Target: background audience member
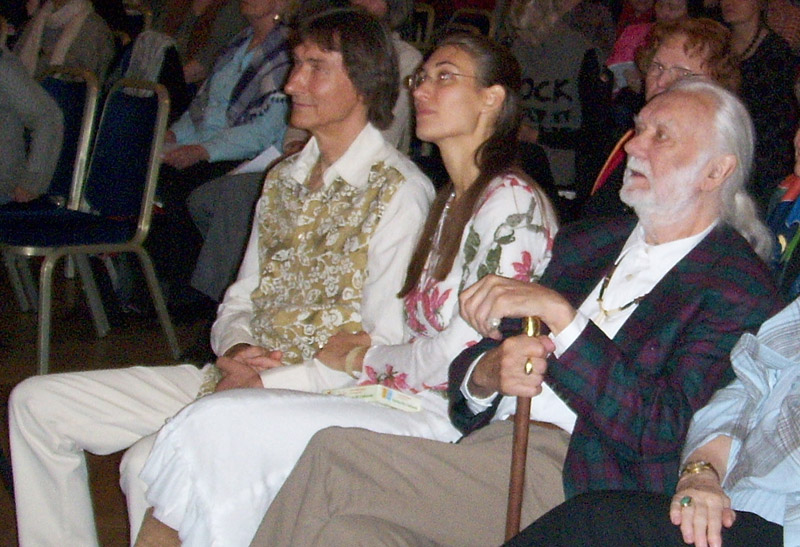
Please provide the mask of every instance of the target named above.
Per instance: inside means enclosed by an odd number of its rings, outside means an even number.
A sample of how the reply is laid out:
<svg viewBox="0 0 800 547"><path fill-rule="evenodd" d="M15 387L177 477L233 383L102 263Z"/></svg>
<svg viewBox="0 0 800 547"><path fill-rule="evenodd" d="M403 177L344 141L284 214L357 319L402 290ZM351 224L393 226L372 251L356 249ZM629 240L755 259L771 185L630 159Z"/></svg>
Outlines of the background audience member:
<svg viewBox="0 0 800 547"><path fill-rule="evenodd" d="M543 516L506 545L518 547L527 546L581 547L588 545L651 545L682 547L689 543L699 547L758 547L800 544L800 463L795 456L800 450L800 336L800 300L795 300L781 312L765 322L756 335L744 334L729 356L737 379L714 395L707 405L696 413L689 428L682 458L682 471L674 494L610 491L590 493L572 499Z"/></svg>
<svg viewBox="0 0 800 547"><path fill-rule="evenodd" d="M169 0L162 2L152 1L154 18L153 30L162 32L173 38L182 64L184 79L188 84L199 84L207 77L218 54L234 37L248 25L248 20L241 14L239 6L240 0Z"/></svg>
<svg viewBox="0 0 800 547"><path fill-rule="evenodd" d="M0 205L10 202L25 203L33 201L47 190L58 160L63 136L63 114L54 100L28 73L17 57L0 44L0 195Z"/></svg>
<svg viewBox="0 0 800 547"><path fill-rule="evenodd" d="M646 46L640 53L644 76L644 98L649 100L679 79L694 75L705 76L731 91L737 91L740 81L740 75L729 45L730 32L722 25L709 19L684 19L671 23L660 23L655 26ZM621 201L619 192L622 187L626 153L623 146L634 134L631 125L613 126L610 133L619 139L596 178L589 198L583 206L582 216L586 218L601 216L616 216L631 213L630 209Z"/></svg>
<svg viewBox="0 0 800 547"><path fill-rule="evenodd" d="M775 187L792 167L793 162L791 141L799 121L797 100L792 89L798 73L798 61L786 42L765 25L762 14L767 0L721 0L722 16L731 29L731 45L733 53L739 59L742 78L740 94L752 117L756 133L756 148L753 175L748 184L748 189L764 214Z"/></svg>
<svg viewBox="0 0 800 547"><path fill-rule="evenodd" d="M230 42L216 60L211 74L200 90L187 111L169 130L165 139L172 146L164 153L163 162L177 172L207 163L236 162L253 157L263 150L282 141L288 104L280 90L289 66L286 40L289 30L280 22L286 0L244 0L240 3L242 14L249 20L249 26ZM207 164L184 174L182 183L192 188L213 177L210 173L227 170L226 165L211 169ZM161 175L170 179L171 186L175 184L176 173L169 171Z"/></svg>
<svg viewBox="0 0 800 547"><path fill-rule="evenodd" d="M631 25L652 22L655 16L654 5L654 0L622 0L621 10L617 18L617 38L618 40L625 28Z"/></svg>
<svg viewBox="0 0 800 547"><path fill-rule="evenodd" d="M270 147L280 148L287 123L288 101L282 89L290 64L287 41L288 29L281 20L286 0L242 0L240 7L251 25L239 34L219 56L210 75L186 111L167 133L158 192L165 214L154 218L153 228L148 239L148 246L173 308L190 302L193 296L189 288L189 278L202 242L191 221L186 204L190 192L205 182L228 172L244 159L249 159Z"/></svg>
<svg viewBox="0 0 800 547"><path fill-rule="evenodd" d="M252 537L268 505L313 433L331 425L344 425L452 442L458 435L447 416L444 394L449 363L463 350L478 341L481 336L458 315L458 294L489 272L525 280L537 279L549 260L549 251L557 227L554 213L543 192L517 173L515 149L507 144L519 126L519 68L511 53L480 36L469 34L446 37L412 79L419 137L440 147L451 182L439 192L407 274L404 289L407 343L390 345L365 333L337 332L315 358L326 367L359 376L358 385L380 384L419 397L423 412L405 413L361 401L266 391L216 395L192 405L160 433L142 474L156 515L164 515L165 522L180 531L184 542L210 544L246 544ZM317 392L326 385L301 386L297 388ZM291 76L286 88L290 94L296 89ZM203 461L227 462L209 468ZM248 489L255 482L263 483L264 489ZM291 435L283 428L291 423ZM195 429L202 422L203 434ZM291 374L285 369L274 374Z"/></svg>
<svg viewBox="0 0 800 547"><path fill-rule="evenodd" d="M603 122L609 83L600 78L603 60L597 48L585 35L569 26L563 17L577 4L574 0L512 0L499 30L498 40L507 44L521 65L523 76L522 96L524 117L520 136L523 158L526 154L527 143L536 143L543 147L547 155L557 190L576 192L582 196L592 184L590 180L599 169L602 161L595 153L597 140L602 140ZM558 209L564 221L570 220L569 208L562 207Z"/></svg>
<svg viewBox="0 0 800 547"><path fill-rule="evenodd" d="M613 51L605 64L614 72L614 92L618 94L623 88L628 88L628 93L639 94L642 90L642 78L635 63L636 52L647 44L648 38L654 24L673 22L689 16L687 0L656 0L654 5L655 9L655 21L627 26L615 43ZM641 108L643 102L637 102L631 116Z"/></svg>
<svg viewBox="0 0 800 547"><path fill-rule="evenodd" d="M25 0L5 0L0 6L0 16L5 19L7 26L7 41L5 45L12 47L15 40L18 36L18 32L27 20L28 16L25 6Z"/></svg>
<svg viewBox="0 0 800 547"><path fill-rule="evenodd" d="M788 42L794 53L796 54L800 53L800 3L796 0L768 0L766 11L766 25Z"/></svg>
<svg viewBox="0 0 800 547"><path fill-rule="evenodd" d="M266 514L254 545L372 545L380 538L396 538L399 544L498 545L503 536L513 424L505 419L515 412L514 396L532 396L523 519L533 520L567 498L592 489L629 489L671 493L677 481L680 449L692 414L733 377L728 354L742 333L756 328L781 305L765 263L752 250L767 255L772 240L743 187L752 158L753 136L746 109L732 94L706 81L682 81L650 101L640 113L637 136L626 144L629 156L623 195L635 208L639 218L574 224L561 229L554 244L553 258L539 284L487 276L464 292L460 299L462 316L487 338L462 353L451 366L448 390L452 422L467 435L457 445L338 427L316 434ZM512 335L509 322L502 338L500 317L538 316L551 333L541 336Z"/></svg>
<svg viewBox="0 0 800 547"><path fill-rule="evenodd" d="M779 288L788 300L800 296L800 252L796 252L800 241L800 184L800 128L794 136L794 146L795 156L794 171L782 181L775 192L768 217L768 224L775 235L777 242L772 264L776 272Z"/></svg>
<svg viewBox="0 0 800 547"><path fill-rule="evenodd" d="M26 24L14 49L30 74L37 78L41 77L45 69L52 65L66 65L88 69L97 76L100 81L104 79L116 52L113 35L107 24L94 10L89 0L48 0L42 4Z"/></svg>
<svg viewBox="0 0 800 547"><path fill-rule="evenodd" d="M591 43L597 46L601 53L601 58L605 59L611 54L616 37L613 17L604 0L583 0L576 3L574 7L564 15L564 19L570 26L585 35Z"/></svg>

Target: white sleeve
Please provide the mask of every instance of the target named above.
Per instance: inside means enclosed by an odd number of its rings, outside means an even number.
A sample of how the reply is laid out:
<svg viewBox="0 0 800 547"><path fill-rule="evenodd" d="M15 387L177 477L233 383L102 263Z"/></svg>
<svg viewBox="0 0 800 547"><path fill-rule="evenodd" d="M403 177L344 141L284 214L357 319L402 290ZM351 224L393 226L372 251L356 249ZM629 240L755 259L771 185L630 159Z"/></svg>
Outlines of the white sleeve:
<svg viewBox="0 0 800 547"><path fill-rule="evenodd" d="M425 222L433 194L430 184L423 176L412 176L399 187L385 209L369 243L367 262L367 276L362 295L362 328L371 335L373 343L399 343L405 340L403 305L402 299L397 296L405 281L408 266Z"/></svg>
<svg viewBox="0 0 800 547"><path fill-rule="evenodd" d="M235 344L242 343L257 345L257 341L252 334L250 323L253 314L252 293L257 287L259 282L258 229L257 220L254 220L246 250L236 280L227 290L217 312L217 317L212 327L210 340L212 349L217 356L221 355ZM257 210L253 219L257 219L259 215ZM260 209L261 201L256 208Z"/></svg>
<svg viewBox="0 0 800 547"><path fill-rule="evenodd" d="M509 176L499 185L494 182L487 192L488 196L465 228L459 258L454 263L454 268L461 264L459 292L489 273L526 280L536 279L542 274L550 258L550 251L557 227L549 210L542 207L542 197L528 186ZM367 376L377 377L383 375L394 378L397 385L416 392L428 389L446 390L449 363L469 346L479 341L482 337L460 315L457 300L451 315L445 319L445 328L434 336L415 338L412 342L398 345L377 345L366 353L364 360ZM458 294L450 296L457 299Z"/></svg>
<svg viewBox="0 0 800 547"><path fill-rule="evenodd" d="M460 387L460 391L464 395L468 408L476 415L488 409L492 404L494 400L499 394L495 392L484 398L475 397L469 390L468 385L475 368L483 355L481 355L473 361L468 370Z"/></svg>

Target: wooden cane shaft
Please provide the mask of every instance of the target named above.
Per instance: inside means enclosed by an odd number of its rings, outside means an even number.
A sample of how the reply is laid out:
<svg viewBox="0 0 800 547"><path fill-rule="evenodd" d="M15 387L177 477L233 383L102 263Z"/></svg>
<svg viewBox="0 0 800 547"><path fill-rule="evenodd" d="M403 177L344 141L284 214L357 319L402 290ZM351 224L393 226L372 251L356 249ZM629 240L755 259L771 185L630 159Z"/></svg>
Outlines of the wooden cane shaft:
<svg viewBox="0 0 800 547"><path fill-rule="evenodd" d="M520 527L527 453L531 401L531 397L518 397L514 419L514 425L508 502L506 524L506 540L510 539L519 533Z"/></svg>

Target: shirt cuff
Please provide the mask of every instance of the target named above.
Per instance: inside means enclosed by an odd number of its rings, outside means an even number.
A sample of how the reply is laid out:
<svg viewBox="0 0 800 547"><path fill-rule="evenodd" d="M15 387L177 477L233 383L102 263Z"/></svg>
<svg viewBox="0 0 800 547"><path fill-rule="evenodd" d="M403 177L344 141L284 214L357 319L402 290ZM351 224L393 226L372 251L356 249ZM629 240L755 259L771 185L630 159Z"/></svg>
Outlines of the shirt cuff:
<svg viewBox="0 0 800 547"><path fill-rule="evenodd" d="M192 123L188 118L180 117L169 129L176 136L176 144L181 145L187 144L196 139L196 134Z"/></svg>
<svg viewBox="0 0 800 547"><path fill-rule="evenodd" d="M210 163L214 163L220 161L235 160L239 158L225 157L230 155L223 145L215 141L208 141L204 142L196 143L205 148L210 159L206 160Z"/></svg>
<svg viewBox="0 0 800 547"><path fill-rule="evenodd" d="M468 408L476 415L490 408L494 400L499 394L496 392L485 398L478 398L473 396L468 389L468 383L475 368L483 355L481 355L473 361L469 368L461 385L460 390L466 400Z"/></svg>
<svg viewBox="0 0 800 547"><path fill-rule="evenodd" d="M562 354L568 350L570 346L574 343L589 323L590 319L579 310L578 310L572 322L556 336L550 335L555 345L555 349L553 353L556 358L560 358Z"/></svg>

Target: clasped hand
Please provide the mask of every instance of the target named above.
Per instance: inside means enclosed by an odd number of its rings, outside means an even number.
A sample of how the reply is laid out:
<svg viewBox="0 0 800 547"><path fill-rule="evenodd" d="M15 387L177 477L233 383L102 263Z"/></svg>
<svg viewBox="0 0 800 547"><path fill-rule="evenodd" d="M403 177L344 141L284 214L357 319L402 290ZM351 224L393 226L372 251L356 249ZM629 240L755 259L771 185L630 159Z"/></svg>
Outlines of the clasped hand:
<svg viewBox="0 0 800 547"><path fill-rule="evenodd" d="M264 386L259 375L262 371L281 366L282 351L271 351L262 347L245 344L241 344L233 347L216 361L216 365L222 373L222 378L215 388L216 392L237 388L260 388Z"/></svg>

